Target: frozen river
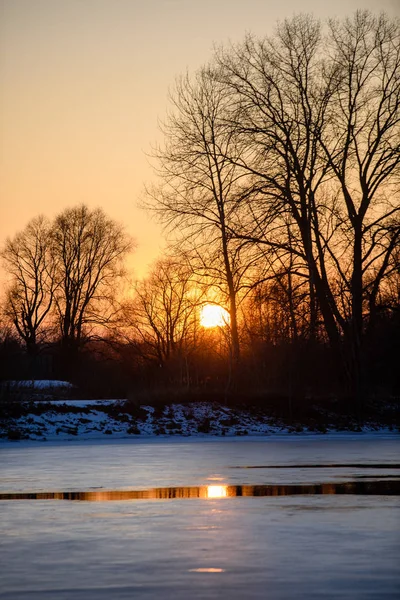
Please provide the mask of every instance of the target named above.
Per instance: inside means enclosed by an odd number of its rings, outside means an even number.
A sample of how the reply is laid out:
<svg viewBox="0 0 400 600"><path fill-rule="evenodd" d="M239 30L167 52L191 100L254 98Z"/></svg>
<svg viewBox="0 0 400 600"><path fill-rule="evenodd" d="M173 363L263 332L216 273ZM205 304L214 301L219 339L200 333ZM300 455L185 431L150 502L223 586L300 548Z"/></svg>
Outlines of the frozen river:
<svg viewBox="0 0 400 600"><path fill-rule="evenodd" d="M227 439L165 439L125 441L3 444L0 448L1 469L0 488L1 532L0 539L0 599L79 599L92 600L153 599L334 599L398 599L400 595L400 477L399 436L340 436Z"/></svg>

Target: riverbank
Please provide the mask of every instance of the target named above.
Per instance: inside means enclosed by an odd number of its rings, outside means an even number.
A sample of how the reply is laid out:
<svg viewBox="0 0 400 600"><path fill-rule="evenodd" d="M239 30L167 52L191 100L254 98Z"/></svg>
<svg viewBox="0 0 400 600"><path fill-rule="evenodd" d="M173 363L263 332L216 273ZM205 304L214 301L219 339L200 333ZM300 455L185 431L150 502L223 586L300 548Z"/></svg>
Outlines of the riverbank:
<svg viewBox="0 0 400 600"><path fill-rule="evenodd" d="M3 406L0 422L0 438L4 441L28 440L59 441L79 439L96 439L183 436L206 437L210 436L223 437L262 436L294 434L298 435L323 434L337 432L398 432L397 414L392 407L382 415L373 414L363 420L357 419L353 416L338 414L330 410L325 412L316 406L313 414L304 415L300 418L286 418L273 415L257 407L227 406L221 403L200 401L182 404L176 403L168 404L136 406L123 400L59 400L45 402L39 401Z"/></svg>

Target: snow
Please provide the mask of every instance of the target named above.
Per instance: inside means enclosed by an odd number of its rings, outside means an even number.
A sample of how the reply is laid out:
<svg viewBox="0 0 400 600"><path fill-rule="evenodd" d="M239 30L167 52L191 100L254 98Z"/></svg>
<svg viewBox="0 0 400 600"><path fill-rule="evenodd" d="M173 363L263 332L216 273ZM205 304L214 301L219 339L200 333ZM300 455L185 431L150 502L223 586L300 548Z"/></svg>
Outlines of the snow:
<svg viewBox="0 0 400 600"><path fill-rule="evenodd" d="M118 403L122 403L122 400L110 399L100 399L82 400L84 399L66 400L56 399L51 401L55 406L60 405L64 405L68 406L85 408L86 407L92 407L96 406L98 407L105 406L109 406Z"/></svg>
<svg viewBox="0 0 400 600"><path fill-rule="evenodd" d="M111 438L178 437L195 437L203 439L209 437L221 437L234 438L277 435L309 436L318 434L318 431L301 427L291 427L271 418L215 403L207 402L197 402L185 404L173 404L158 408L151 406L141 406L136 416L126 413L122 407L123 401L119 400L58 400L47 403L44 412L34 411L20 417L0 422L0 438L14 440L20 439L43 440L95 440ZM337 432L333 426L325 432L348 435L349 432ZM365 426L359 433L373 432L375 428ZM380 428L380 433L392 435L391 430Z"/></svg>
<svg viewBox="0 0 400 600"><path fill-rule="evenodd" d="M7 388L7 386L18 389L25 389L44 390L60 388L67 389L72 389L74 386L70 382L57 380L18 380L14 381L5 381L1 384Z"/></svg>

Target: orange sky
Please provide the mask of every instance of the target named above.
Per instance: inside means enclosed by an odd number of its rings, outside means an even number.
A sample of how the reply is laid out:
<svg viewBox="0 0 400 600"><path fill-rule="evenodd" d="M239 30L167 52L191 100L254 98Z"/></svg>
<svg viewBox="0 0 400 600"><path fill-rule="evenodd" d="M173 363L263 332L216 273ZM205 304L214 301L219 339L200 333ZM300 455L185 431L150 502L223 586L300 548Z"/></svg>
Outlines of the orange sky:
<svg viewBox="0 0 400 600"><path fill-rule="evenodd" d="M175 76L187 70L194 71L211 57L213 45L241 39L247 30L260 35L271 32L276 21L297 12L313 12L318 16L344 16L361 7L400 16L400 0L337 0L331 4L323 0L171 0L0 0L0 244L25 226L31 218L41 213L51 217L66 207L83 202L91 206L101 206L109 216L124 223L137 242L138 248L130 262L137 276L144 276L149 263L161 253L162 237L159 229L137 205L144 183L153 177L145 155L159 138L157 121L165 115L168 86L173 84Z"/></svg>

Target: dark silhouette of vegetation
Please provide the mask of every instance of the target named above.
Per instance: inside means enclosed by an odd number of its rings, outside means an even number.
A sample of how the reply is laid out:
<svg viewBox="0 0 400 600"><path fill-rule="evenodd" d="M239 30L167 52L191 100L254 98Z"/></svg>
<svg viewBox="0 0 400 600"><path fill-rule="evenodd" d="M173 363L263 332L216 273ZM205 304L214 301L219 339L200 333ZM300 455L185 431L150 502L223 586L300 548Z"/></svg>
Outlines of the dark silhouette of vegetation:
<svg viewBox="0 0 400 600"><path fill-rule="evenodd" d="M55 276L55 263L50 254L50 225L43 216L32 220L23 231L19 233L12 239L7 239L1 254L8 275L12 277L11 285L7 292L5 307L5 314L9 317L20 337L26 345L27 352L31 355L36 355L44 322L52 306L57 280Z"/></svg>
<svg viewBox="0 0 400 600"><path fill-rule="evenodd" d="M218 225L221 217L214 207L214 187L203 183L209 180L208 166L221 182L226 180L217 168L222 165L229 175L229 220L224 221L226 238L237 249L239 242L259 253L260 281L274 281L284 295L294 338L303 327L297 316L300 298L302 307L307 304L308 341L329 342L335 357L349 381L351 395L360 405L364 394L366 329L374 327L378 296L385 295L389 279L397 272L400 231L399 212L400 127L399 114L400 31L398 22L383 15L376 17L360 10L352 18L329 22L326 32L320 22L309 16L298 16L279 25L274 36L260 40L248 35L243 43L217 52L212 64L192 80L178 86L166 132L165 150L159 153L162 178L172 190L169 194L152 194L156 209L168 220L180 225L195 214L198 218L186 235L193 242L193 230L200 229L210 210ZM223 102L213 104L213 122L218 123L218 131L209 133L203 121L198 99L209 96L215 88ZM185 147L190 146L190 161L175 142L177 131L189 133ZM201 206L193 210L193 197L201 189ZM191 128L183 129L182 115L188 115ZM256 290L258 282L250 279L248 287ZM211 141L207 144L197 142L208 136Z"/></svg>
<svg viewBox="0 0 400 600"><path fill-rule="evenodd" d="M156 212L162 221L178 233L178 245L191 251L194 271L219 286L222 297L226 297L229 309L233 364L237 368L240 355L240 346L237 311L238 295L241 277L248 267L240 259L240 243L229 234L236 221L236 204L243 174L230 158L240 154L236 137L224 121L227 100L224 87L204 69L197 74L192 81L187 75L179 79L171 96L172 112L163 127L166 140L165 147L154 150L154 157L157 161L157 168L162 184L149 191L149 202L145 205Z"/></svg>
<svg viewBox="0 0 400 600"><path fill-rule="evenodd" d="M31 366L26 370L29 377L42 370L43 357L37 356L46 344L59 343L61 350L58 363L68 373L68 363L75 360L77 352L89 338L99 335L100 330L111 321L117 309L114 305L118 281L123 274L123 261L133 244L121 226L110 219L99 209L91 210L83 205L78 207L66 210L51 223L43 217L34 218L26 227L12 239L8 239L2 251L2 256L10 281L4 305L4 315L15 328L15 332L24 343L28 354L31 358Z"/></svg>
<svg viewBox="0 0 400 600"><path fill-rule="evenodd" d="M61 333L61 343L65 349L74 351L81 345L83 336L88 337L95 326L107 324L113 312L112 301L115 297L115 289L116 283L123 273L122 266L123 260L132 247L132 243L120 225L109 219L101 209L90 210L84 205L76 208L68 209L56 217L52 230L52 255L57 266L56 271L57 286L55 296L55 302L58 325Z"/></svg>
<svg viewBox="0 0 400 600"><path fill-rule="evenodd" d="M141 401L159 403L205 399L251 404L256 410L267 409L281 418L317 420L322 411L359 417L371 410L379 413L379 402L399 396L400 318L400 27L397 20L360 11L351 18L322 23L309 16L298 16L279 24L274 35L261 40L248 35L243 42L217 51L210 64L193 76L179 78L171 97L171 109L163 128L166 143L154 151L159 178L145 200L169 229L171 244L164 259L157 261L147 277L130 288L129 300L115 295L131 243L122 230L100 210L91 211L85 206L67 210L50 224L38 218L6 245L2 254L12 280L2 313L0 351L1 379L67 376L90 396L130 396L129 409L136 412ZM231 322L207 329L200 325L200 309L207 301L227 308ZM48 358L26 363L27 353Z"/></svg>

